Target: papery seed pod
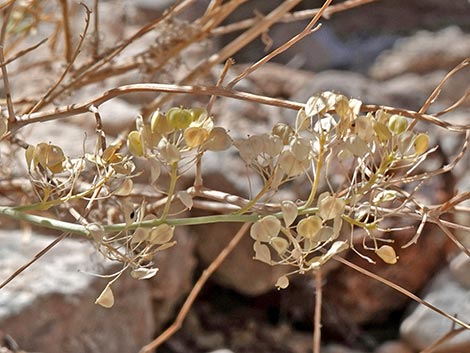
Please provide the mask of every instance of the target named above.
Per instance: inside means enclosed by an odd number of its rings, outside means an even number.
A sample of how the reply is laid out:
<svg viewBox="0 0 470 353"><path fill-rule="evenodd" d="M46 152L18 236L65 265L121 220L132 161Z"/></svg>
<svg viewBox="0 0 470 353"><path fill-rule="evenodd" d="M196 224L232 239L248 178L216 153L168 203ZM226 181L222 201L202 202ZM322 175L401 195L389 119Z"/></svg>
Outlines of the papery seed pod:
<svg viewBox="0 0 470 353"><path fill-rule="evenodd" d="M122 183L118 188L118 189L113 192L114 195L119 196L127 196L132 192L133 188L133 182L131 179L127 178Z"/></svg>
<svg viewBox="0 0 470 353"><path fill-rule="evenodd" d="M369 151L369 147L366 142L357 136L350 136L347 141L345 145L345 146L354 156L359 157L364 157Z"/></svg>
<svg viewBox="0 0 470 353"><path fill-rule="evenodd" d="M165 223L153 228L152 229L149 235L148 241L152 244L164 244L170 241L173 237L174 233L174 228L176 228Z"/></svg>
<svg viewBox="0 0 470 353"><path fill-rule="evenodd" d="M173 107L168 110L166 114L168 121L169 124L172 128L177 129L185 129L190 125L193 120L193 116L192 115L188 110L181 108Z"/></svg>
<svg viewBox="0 0 470 353"><path fill-rule="evenodd" d="M250 233L251 237L256 240L262 242L269 242L272 238L277 236L279 233L281 228L281 224L279 220L275 217L271 215L268 215L259 220L251 226Z"/></svg>
<svg viewBox="0 0 470 353"><path fill-rule="evenodd" d="M378 121L376 121L373 128L377 137L381 143L385 143L389 141L392 135L390 131L386 125Z"/></svg>
<svg viewBox="0 0 470 353"><path fill-rule="evenodd" d="M282 255L287 249L289 244L287 240L281 237L275 237L270 240L270 244L273 249L280 255Z"/></svg>
<svg viewBox="0 0 470 353"><path fill-rule="evenodd" d="M204 144L204 149L211 151L222 151L227 149L231 146L233 142L225 129L221 127L214 127L210 132L207 140Z"/></svg>
<svg viewBox="0 0 470 353"><path fill-rule="evenodd" d="M156 158L152 157L148 157L147 160L149 164L150 170L150 185L154 185L158 179L161 173L161 165L159 161Z"/></svg>
<svg viewBox="0 0 470 353"><path fill-rule="evenodd" d="M415 137L414 133L410 131L405 131L399 135L397 140L397 144L399 152L403 155L407 155L411 153L411 148L412 148Z"/></svg>
<svg viewBox="0 0 470 353"><path fill-rule="evenodd" d="M306 114L310 117L316 115L322 116L328 111L334 108L336 101L336 94L329 91L325 91L318 95L311 97L307 102L305 106L305 110Z"/></svg>
<svg viewBox="0 0 470 353"><path fill-rule="evenodd" d="M415 153L418 155L420 155L427 151L427 150L429 146L429 137L427 134L421 133L417 135L414 141L414 145Z"/></svg>
<svg viewBox="0 0 470 353"><path fill-rule="evenodd" d="M318 215L324 220L329 220L341 215L343 213L345 206L345 202L341 198L337 198L329 195L319 200L318 207L319 207L319 211Z"/></svg>
<svg viewBox="0 0 470 353"><path fill-rule="evenodd" d="M269 264L271 264L271 254L269 248L265 245L258 241L256 241L253 246L255 253L255 259L263 262Z"/></svg>
<svg viewBox="0 0 470 353"><path fill-rule="evenodd" d="M282 276L278 278L275 285L277 289L284 289L288 287L289 285L289 281L287 277L288 276Z"/></svg>
<svg viewBox="0 0 470 353"><path fill-rule="evenodd" d="M297 206L294 202L289 200L286 200L281 202L281 209L283 216L284 222L286 227L288 227L294 222L298 215L298 210Z"/></svg>
<svg viewBox="0 0 470 353"><path fill-rule="evenodd" d="M32 145L28 145L27 149L25 151L25 157L28 168L34 167L36 166L36 162L34 166L33 167L32 163L34 159L35 149L36 148Z"/></svg>
<svg viewBox="0 0 470 353"><path fill-rule="evenodd" d="M144 146L142 140L141 133L135 130L131 131L128 135L127 142L128 149L131 154L137 157L142 157L144 154Z"/></svg>
<svg viewBox="0 0 470 353"><path fill-rule="evenodd" d="M282 151L283 145L282 141L278 136L265 134L263 139L263 152L270 156L272 158L276 157Z"/></svg>
<svg viewBox="0 0 470 353"><path fill-rule="evenodd" d="M209 131L203 128L198 126L194 126L192 127L190 126L184 130L184 138L187 146L191 148L195 148L200 146L208 139L209 135Z"/></svg>
<svg viewBox="0 0 470 353"><path fill-rule="evenodd" d="M187 209L191 210L193 206L193 199L192 195L185 191L178 191L177 196L177 197L183 204Z"/></svg>
<svg viewBox="0 0 470 353"><path fill-rule="evenodd" d="M151 123L151 131L154 133L160 134L161 136L165 136L166 134L172 130L172 128L170 125L166 116L162 114L157 110L157 111L153 113L150 119Z"/></svg>
<svg viewBox="0 0 470 353"><path fill-rule="evenodd" d="M280 155L278 163L283 172L289 177L294 177L299 175L303 173L308 167L309 160L307 158L303 161L299 161L292 152L288 151L283 151Z"/></svg>
<svg viewBox="0 0 470 353"><path fill-rule="evenodd" d="M107 308L111 308L114 304L114 296L111 288L109 282L108 284L97 299L96 298L95 304L98 304L103 307Z"/></svg>
<svg viewBox="0 0 470 353"><path fill-rule="evenodd" d="M113 158L122 145L119 144L114 144L116 145L111 145L106 148L103 152L101 157L103 161L107 162L111 162L111 163L115 162L113 159Z"/></svg>
<svg viewBox="0 0 470 353"><path fill-rule="evenodd" d="M295 157L298 161L302 161L306 160L309 156L309 155L312 150L312 148L309 142L305 139L299 136L298 136L291 138L289 145L290 150Z"/></svg>
<svg viewBox="0 0 470 353"><path fill-rule="evenodd" d="M159 143L158 147L158 151L160 155L160 156L166 163L170 165L175 163L179 161L181 157L178 148L173 144L169 142L165 139L162 139Z"/></svg>
<svg viewBox="0 0 470 353"><path fill-rule="evenodd" d="M408 125L408 122L406 118L400 115L395 114L390 117L388 124L388 126L391 132L396 135L403 133L407 129Z"/></svg>
<svg viewBox="0 0 470 353"><path fill-rule="evenodd" d="M310 124L310 117L306 114L304 109L300 109L297 114L296 119L295 126L295 130L297 133L303 131L307 129Z"/></svg>
<svg viewBox="0 0 470 353"><path fill-rule="evenodd" d="M359 116L355 121L355 131L358 137L367 143L371 141L373 137L374 130L374 126L371 113L366 116Z"/></svg>
<svg viewBox="0 0 470 353"><path fill-rule="evenodd" d="M320 230L322 227L322 219L319 217L315 215L302 219L299 222L296 229L297 229L297 233L301 236L307 239L313 239Z"/></svg>
<svg viewBox="0 0 470 353"><path fill-rule="evenodd" d="M151 149L155 148L158 144L162 137L162 135L158 133L152 132L150 125L146 124L142 128L140 132L141 134L141 138L144 144L147 148Z"/></svg>
<svg viewBox="0 0 470 353"><path fill-rule="evenodd" d="M134 279L143 280L149 279L154 277L157 273L160 270L157 268L138 268L131 271L131 275Z"/></svg>
<svg viewBox="0 0 470 353"><path fill-rule="evenodd" d="M379 249L375 250L375 252L385 263L389 264L393 264L397 263L398 258L396 255L395 251L392 246L386 245L382 245Z"/></svg>
<svg viewBox="0 0 470 353"><path fill-rule="evenodd" d="M139 243L148 240L151 229L150 228L146 228L138 227L134 232L131 239L131 243Z"/></svg>
<svg viewBox="0 0 470 353"><path fill-rule="evenodd" d="M48 169L54 173L58 173L63 171L63 167L62 165L65 160L65 156L61 148L58 146L45 143L39 143L34 150L34 154L33 158L35 162L34 163L42 166L43 168Z"/></svg>
<svg viewBox="0 0 470 353"><path fill-rule="evenodd" d="M292 128L288 125L283 123L276 123L272 129L272 134L277 136L281 139L283 144L286 145L289 143L290 139L294 132Z"/></svg>
<svg viewBox="0 0 470 353"><path fill-rule="evenodd" d="M208 116L208 113L206 109L201 107L195 107L188 109L188 110L191 115L193 121L201 120L205 120Z"/></svg>

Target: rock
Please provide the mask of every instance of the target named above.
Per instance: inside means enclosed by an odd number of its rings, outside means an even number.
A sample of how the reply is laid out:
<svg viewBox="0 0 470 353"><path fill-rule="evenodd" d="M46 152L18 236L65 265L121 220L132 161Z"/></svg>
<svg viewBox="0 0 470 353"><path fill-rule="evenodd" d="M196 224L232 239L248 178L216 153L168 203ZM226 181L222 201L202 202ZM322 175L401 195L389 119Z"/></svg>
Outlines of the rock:
<svg viewBox="0 0 470 353"><path fill-rule="evenodd" d="M154 307L155 331L160 332L162 328L174 315L175 310L180 310L176 306L180 304L192 287L193 281L193 274L196 264L196 260L194 252L196 239L192 233L191 228L176 227L174 239L178 242L174 247L158 253L155 259L155 266L159 268L159 272L150 282L150 289Z"/></svg>
<svg viewBox="0 0 470 353"><path fill-rule="evenodd" d="M257 296L274 289L274 285L280 276L288 272L288 268L280 266L271 266L254 260L253 240L247 233L236 248L227 258L214 275L214 280L220 284L229 288L233 289L242 294L252 296ZM240 224L226 223L212 224L193 227L198 236L197 245L198 253L201 259L201 263L206 267L226 246L240 227Z"/></svg>
<svg viewBox="0 0 470 353"><path fill-rule="evenodd" d="M437 340L450 332L455 325L448 319L424 306L420 305L415 308L405 319L400 327L401 338L407 342L410 346L417 350L422 350L434 343ZM470 292L468 288L465 288L458 282L449 269L444 269L432 280L426 293L422 299L451 315L455 315L461 320L465 322L470 322ZM444 342L432 351L439 353L458 353L470 351L470 331L465 330L452 338Z"/></svg>
<svg viewBox="0 0 470 353"><path fill-rule="evenodd" d="M332 343L322 347L321 352L324 353L362 353L364 352L360 351L338 344Z"/></svg>
<svg viewBox="0 0 470 353"><path fill-rule="evenodd" d="M373 78L382 80L403 74L413 72L422 74L437 70L449 70L467 57L470 50L470 35L464 33L459 27L453 26L437 32L421 31L410 37L397 41L393 49L386 51L380 55L370 70L370 74Z"/></svg>
<svg viewBox="0 0 470 353"><path fill-rule="evenodd" d="M72 239L65 239L0 291L0 325L3 331L14 339L22 349L30 351L61 352L86 352L95 351L118 352L135 352L152 339L153 331L152 307L150 294L146 282L134 280L126 273L112 286L116 302L112 309L106 309L94 304L95 300L106 285L107 281L82 271L103 274L119 270L121 266L116 266L110 262L96 258L96 250L89 243ZM33 234L29 240L24 240L24 232L20 230L0 231L0 278L4 280L51 242L53 238Z"/></svg>
<svg viewBox="0 0 470 353"><path fill-rule="evenodd" d="M462 252L454 258L449 264L449 268L454 279L463 287L470 290L470 259L466 253Z"/></svg>
<svg viewBox="0 0 470 353"><path fill-rule="evenodd" d="M374 352L375 353L414 353L414 349L413 351L406 343L396 340L398 341L388 341L380 345Z"/></svg>

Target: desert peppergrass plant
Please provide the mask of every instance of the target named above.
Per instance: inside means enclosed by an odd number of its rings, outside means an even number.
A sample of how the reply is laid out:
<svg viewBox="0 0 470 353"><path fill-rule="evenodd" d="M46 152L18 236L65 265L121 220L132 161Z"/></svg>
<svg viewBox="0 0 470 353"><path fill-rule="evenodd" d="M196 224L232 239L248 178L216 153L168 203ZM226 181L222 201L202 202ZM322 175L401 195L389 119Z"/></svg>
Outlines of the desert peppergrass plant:
<svg viewBox="0 0 470 353"><path fill-rule="evenodd" d="M3 199L0 215L62 232L46 251L71 233L89 239L104 257L122 264L121 269L112 276L95 303L108 308L114 305L113 285L122 275L144 280L158 275L158 253L179 244L172 238L177 227L233 221L244 225L194 286L175 323L141 351L148 351L160 345L177 330L204 283L248 231L253 241L253 258L272 266L287 266L291 271L277 280L276 287L287 290L291 275L314 273L321 284L321 269L329 261L339 261L387 284L445 316L460 326L470 329L468 324L436 308L396 285L348 262L341 255L349 250L370 262L381 261L392 266L400 261L400 249L394 242L394 233L405 228L414 229L414 235L404 247L418 242L425 223L434 223L464 251L469 253L453 234L452 230L469 228L444 218L446 214L469 211L460 205L470 197L468 193L460 193L439 205L427 205L416 195L425 181L450 171L467 153L470 125L451 124L443 118L468 97L468 92L453 105L436 114L426 113L448 79L470 63L468 58L446 75L419 111L363 103L359 99L328 91L313 94L306 102L293 102L235 90L234 85L269 60L319 28L319 19L372 1L347 1L335 6L326 1L322 8L300 13L290 12L300 1L285 1L261 20L220 24L245 1L210 2L205 13L189 25L185 23L177 37L164 30L178 25L178 14L193 1L178 1L162 15L113 47L103 48L100 44L97 0L89 7L83 3L84 28L79 36L71 30L72 15L66 1L5 1L0 4L2 15L0 59L4 89L0 127L3 149L11 153L22 149L30 187L16 187L23 180L2 160L2 188L12 194L27 195L30 201L16 204L16 198ZM184 58L184 49L193 44L232 31L244 31L242 35L215 54L203 60L182 79L173 84L139 83L111 88L86 101L55 105L91 83L134 70L157 73ZM51 60L59 58L66 64L55 68L57 80L47 89L22 97L13 96L9 83L22 73L9 74L8 66L41 47L45 41L14 51L44 21L56 25L49 39ZM265 132L235 139L211 112L214 101L219 96L296 110L296 118L289 123L277 123ZM46 121L69 118L84 113L94 116L96 123L95 147L79 155L66 155L61 146L50 143L45 135L43 143L31 144L20 136L24 127ZM204 156L207 152L220 153L229 149L238 151L238 157L262 180L262 186L248 199L204 186ZM231 82L224 84L225 76L231 67L231 56L279 20L291 21L311 18L305 30L249 67ZM133 125L110 143L101 120L100 105L122 95L154 91L156 98L145 106ZM439 148L427 132L432 125L465 136L459 153L443 167L425 163ZM130 45L154 30L160 31L158 48L151 47L131 58L119 56ZM283 191L296 179L309 184L309 195L304 199L283 199ZM210 97L206 106L171 106L171 97L176 94ZM194 85L195 80L217 64L226 62L217 85ZM319 352L320 332L320 310L315 311L314 352ZM135 185L135 179L144 176L151 192L144 195ZM178 188L178 180L185 175L193 175L193 185L185 189ZM213 210L213 215L194 217L187 212L194 208ZM321 285L317 285L317 309L321 304ZM1 284L1 288L17 276L23 267ZM408 220L408 224L394 225L393 219ZM358 233L362 240L362 247L357 246ZM63 10L54 13L47 5ZM82 51L89 52L91 59L82 56Z"/></svg>

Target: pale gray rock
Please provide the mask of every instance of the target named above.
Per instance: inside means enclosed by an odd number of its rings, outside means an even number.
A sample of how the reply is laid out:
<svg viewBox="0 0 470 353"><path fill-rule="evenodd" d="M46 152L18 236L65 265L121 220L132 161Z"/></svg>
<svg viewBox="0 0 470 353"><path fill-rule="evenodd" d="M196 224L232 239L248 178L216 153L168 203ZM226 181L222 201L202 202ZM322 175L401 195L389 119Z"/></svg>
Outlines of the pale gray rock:
<svg viewBox="0 0 470 353"><path fill-rule="evenodd" d="M451 262L449 266L451 272L453 276L458 282L461 286L467 289L470 289L470 259L467 254L462 252L454 258Z"/></svg>
<svg viewBox="0 0 470 353"><path fill-rule="evenodd" d="M374 352L375 353L414 353L414 350L413 350L405 343L401 341L395 340L393 341L389 341L385 342L378 347Z"/></svg>
<svg viewBox="0 0 470 353"><path fill-rule="evenodd" d="M0 290L0 326L3 332L11 336L21 348L28 351L53 353L66 352L135 352L152 339L153 331L152 302L146 282L133 279L126 273L112 286L116 302L113 308L106 309L93 303L106 285L107 281L87 273L106 274L119 270L120 266L96 257L96 251L92 245L87 242L74 239L65 239L44 256L6 286ZM22 230L5 230L0 231L0 281L5 280L17 269L28 261L39 251L49 244L54 238L34 234L28 238Z"/></svg>
<svg viewBox="0 0 470 353"><path fill-rule="evenodd" d="M424 306L419 305L412 312L402 323L400 329L401 338L416 350L422 350L430 345L451 331L454 324L448 319ZM464 287L458 282L449 269L444 269L434 278L429 287L426 294L422 299L451 315L456 315L461 320L465 322L470 322L470 293L469 289ZM437 353L460 353L470 351L470 331L465 330L456 336L446 341L433 351Z"/></svg>
<svg viewBox="0 0 470 353"><path fill-rule="evenodd" d="M442 69L446 70L451 68L467 57L470 50L470 35L465 33L458 26L452 26L436 32L424 31L419 31L415 35L397 41L394 47L390 50L384 51L378 58L370 70L370 75L374 78L383 80L389 78L408 72L424 73Z"/></svg>

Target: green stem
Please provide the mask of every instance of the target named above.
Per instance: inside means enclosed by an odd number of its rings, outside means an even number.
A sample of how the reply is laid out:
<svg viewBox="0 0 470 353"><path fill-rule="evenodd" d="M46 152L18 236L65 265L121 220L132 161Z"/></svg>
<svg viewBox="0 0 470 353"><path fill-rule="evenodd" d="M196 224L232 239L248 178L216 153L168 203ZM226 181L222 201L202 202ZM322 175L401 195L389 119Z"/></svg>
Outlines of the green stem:
<svg viewBox="0 0 470 353"><path fill-rule="evenodd" d="M0 214L5 216L30 223L41 227L77 234L88 237L90 233L85 226L78 224L67 222L31 214L25 213L10 207L0 206Z"/></svg>
<svg viewBox="0 0 470 353"><path fill-rule="evenodd" d="M313 202L315 198L317 191L319 183L320 178L320 174L323 166L323 155L324 151L325 135L321 134L319 142L320 143L319 152L317 160L317 167L316 165L314 180L309 197L305 203L301 208L303 210L309 208Z"/></svg>
<svg viewBox="0 0 470 353"><path fill-rule="evenodd" d="M178 166L177 162L172 164L171 177L170 184L166 203L163 211L160 220L165 221L166 218L170 209L171 204L173 196L175 191L177 179Z"/></svg>

